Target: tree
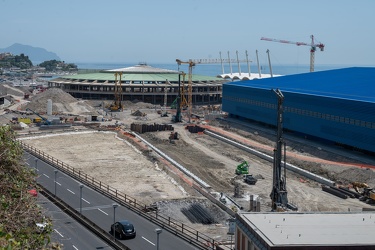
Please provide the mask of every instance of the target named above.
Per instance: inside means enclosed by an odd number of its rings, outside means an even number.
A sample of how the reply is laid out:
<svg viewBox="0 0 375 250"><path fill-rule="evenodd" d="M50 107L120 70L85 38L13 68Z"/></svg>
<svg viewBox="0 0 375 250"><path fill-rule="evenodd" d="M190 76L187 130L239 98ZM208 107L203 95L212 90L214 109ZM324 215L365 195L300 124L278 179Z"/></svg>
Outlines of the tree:
<svg viewBox="0 0 375 250"><path fill-rule="evenodd" d="M16 67L23 69L27 69L33 66L32 62L31 61L28 56L26 56L23 54L19 55L13 56L8 56L0 60L0 66L5 68Z"/></svg>
<svg viewBox="0 0 375 250"><path fill-rule="evenodd" d="M0 201L0 249L48 249L43 246L49 242L49 237L51 230L50 225L44 232L39 232L36 225L37 222L42 222L44 218L41 207L37 205L35 197L29 194L30 187L36 188L35 172L25 166L22 160L23 150L20 144L16 139L15 133L10 126L0 126L0 188L1 192Z"/></svg>
<svg viewBox="0 0 375 250"><path fill-rule="evenodd" d="M64 71L68 71L77 70L77 66L75 64L71 63L68 64L63 61L52 60L46 61L45 61L38 65L41 67L43 67L47 70L45 71L50 71L50 72L59 70Z"/></svg>

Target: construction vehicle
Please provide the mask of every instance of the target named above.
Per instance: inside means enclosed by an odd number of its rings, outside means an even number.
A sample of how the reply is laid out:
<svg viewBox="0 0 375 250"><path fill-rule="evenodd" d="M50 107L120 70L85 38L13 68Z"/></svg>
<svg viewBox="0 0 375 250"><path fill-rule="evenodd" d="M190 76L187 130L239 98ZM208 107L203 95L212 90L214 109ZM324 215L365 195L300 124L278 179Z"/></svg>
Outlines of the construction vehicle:
<svg viewBox="0 0 375 250"><path fill-rule="evenodd" d="M38 113L28 108L26 108L26 111L30 111L34 114L38 116L44 123L43 125L51 125L51 122L49 120L42 116ZM34 120L35 122L35 119Z"/></svg>
<svg viewBox="0 0 375 250"><path fill-rule="evenodd" d="M179 135L178 132L171 132L169 136L169 141L171 142L175 140L178 140L179 139Z"/></svg>
<svg viewBox="0 0 375 250"><path fill-rule="evenodd" d="M363 189L368 188L369 188L368 184L359 182L352 182L351 184L354 190L358 193L364 192L363 191Z"/></svg>
<svg viewBox="0 0 375 250"><path fill-rule="evenodd" d="M274 91L278 98L277 115L277 127L276 148L274 149L273 170L273 183L272 190L270 196L272 201L271 205L272 211L278 211L278 212L290 210L298 210L298 208L292 204L288 203L287 193L286 186L286 161L285 146L284 141L282 135L283 111L283 107L284 97L280 90L277 89L272 91ZM284 160L282 165L282 146L284 146ZM284 172L282 177L282 167Z"/></svg>
<svg viewBox="0 0 375 250"><path fill-rule="evenodd" d="M351 184L354 190L362 196L358 199L361 201L363 201L369 204L375 204L375 192L372 187L371 189L368 184L359 182L353 182Z"/></svg>
<svg viewBox="0 0 375 250"><path fill-rule="evenodd" d="M257 179L250 174L246 174L244 177L244 182L250 185L255 185L257 181Z"/></svg>
<svg viewBox="0 0 375 250"><path fill-rule="evenodd" d="M109 107L109 108L111 112L122 111L123 109L123 105L121 101L122 97L122 93L121 78L122 74L121 72L113 74L115 75L115 90L114 97L115 95L114 101ZM117 77L119 74L119 80L118 82Z"/></svg>
<svg viewBox="0 0 375 250"><path fill-rule="evenodd" d="M358 199L365 202L368 204L375 204L375 190L374 192L373 188L364 188L363 192L360 194L363 196Z"/></svg>
<svg viewBox="0 0 375 250"><path fill-rule="evenodd" d="M245 174L249 174L249 166L247 162L248 161L243 161L242 163L237 166L235 173L238 175Z"/></svg>
<svg viewBox="0 0 375 250"><path fill-rule="evenodd" d="M18 118L18 122L22 122L26 124L31 124L32 120L30 118L24 117L20 117L22 118Z"/></svg>
<svg viewBox="0 0 375 250"><path fill-rule="evenodd" d="M314 72L314 68L315 52L317 47L318 49L319 47L320 51L324 51L324 49L325 45L321 43L316 44L314 41L314 36L312 35L309 37L311 38L311 42L310 44L302 42L295 42L284 40L275 39L262 37L261 40L276 42L291 44L295 44L295 45L299 46L303 45L310 46L310 72Z"/></svg>

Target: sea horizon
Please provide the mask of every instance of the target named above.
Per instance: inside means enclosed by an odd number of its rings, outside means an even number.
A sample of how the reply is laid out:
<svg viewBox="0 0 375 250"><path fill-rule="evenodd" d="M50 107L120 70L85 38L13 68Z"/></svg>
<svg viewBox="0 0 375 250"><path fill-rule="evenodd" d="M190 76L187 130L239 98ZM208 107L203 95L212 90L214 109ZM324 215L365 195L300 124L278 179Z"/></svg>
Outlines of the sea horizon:
<svg viewBox="0 0 375 250"><path fill-rule="evenodd" d="M248 67L247 63L240 63L240 65L233 63L230 64L226 63L222 65L219 63L215 64L198 64L193 67L193 74L209 76L216 76L224 74L237 73L249 73L249 67L250 65L250 73L259 74L258 68L258 64L250 63ZM259 66L260 74L271 74L271 69L273 75L288 75L306 73L310 72L310 65L306 64L297 64L271 65L270 69L269 64L263 64ZM104 70L124 68L134 66L141 63L103 63L85 62L75 63L79 70ZM145 63L148 65L157 68L188 72L188 65L184 64L178 66L177 63ZM369 67L367 66L341 65L336 64L328 64L324 65L315 65L314 72L352 67Z"/></svg>

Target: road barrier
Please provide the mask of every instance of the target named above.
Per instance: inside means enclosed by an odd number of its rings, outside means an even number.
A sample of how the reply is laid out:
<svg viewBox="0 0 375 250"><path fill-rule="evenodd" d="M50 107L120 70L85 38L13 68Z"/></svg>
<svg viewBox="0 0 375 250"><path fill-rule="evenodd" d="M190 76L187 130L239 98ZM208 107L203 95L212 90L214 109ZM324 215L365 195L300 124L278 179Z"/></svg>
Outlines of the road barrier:
<svg viewBox="0 0 375 250"><path fill-rule="evenodd" d="M116 250L130 250L130 248L126 246L121 242L113 238L113 236L106 231L102 229L97 225L70 206L62 200L53 194L45 188L39 184L38 185L41 194L43 195L62 210L77 221L103 240Z"/></svg>
<svg viewBox="0 0 375 250"><path fill-rule="evenodd" d="M210 237L182 223L177 221L170 217L162 214L146 205L141 203L134 198L119 191L79 170L78 170L40 150L31 146L20 140L19 142L25 151L53 166L57 169L74 178L83 184L112 199L121 205L124 206L157 225L183 239L199 249L210 249L214 250L216 245L220 244ZM207 248L207 243L209 243L212 247ZM221 249L226 246L221 245Z"/></svg>

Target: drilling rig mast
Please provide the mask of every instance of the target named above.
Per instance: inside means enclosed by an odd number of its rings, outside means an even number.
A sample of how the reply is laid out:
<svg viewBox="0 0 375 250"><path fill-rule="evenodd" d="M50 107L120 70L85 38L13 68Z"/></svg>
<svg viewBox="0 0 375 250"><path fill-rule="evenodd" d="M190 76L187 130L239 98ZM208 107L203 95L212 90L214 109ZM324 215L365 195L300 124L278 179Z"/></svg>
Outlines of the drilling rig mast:
<svg viewBox="0 0 375 250"><path fill-rule="evenodd" d="M273 183L272 190L270 195L272 202L272 211L285 211L289 209L298 210L296 206L288 203L287 193L286 186L286 164L285 145L282 134L283 112L283 108L284 96L280 90L276 89L277 90L273 90L277 96L278 100L277 113L277 128L276 147L274 150L273 173ZM282 163L282 155L283 145L284 147L284 160ZM282 167L284 172L282 177Z"/></svg>
<svg viewBox="0 0 375 250"><path fill-rule="evenodd" d="M115 75L115 84L114 101L110 106L110 111L121 111L123 110L122 97L122 91L121 80L122 72L117 73L117 72L113 75ZM117 80L117 76L119 76L119 80Z"/></svg>
<svg viewBox="0 0 375 250"><path fill-rule="evenodd" d="M191 120L192 110L192 69L195 64L192 60L186 61L182 61L178 59L176 59L177 64L179 65L184 64L188 64L189 68L188 77L188 110L189 124Z"/></svg>

